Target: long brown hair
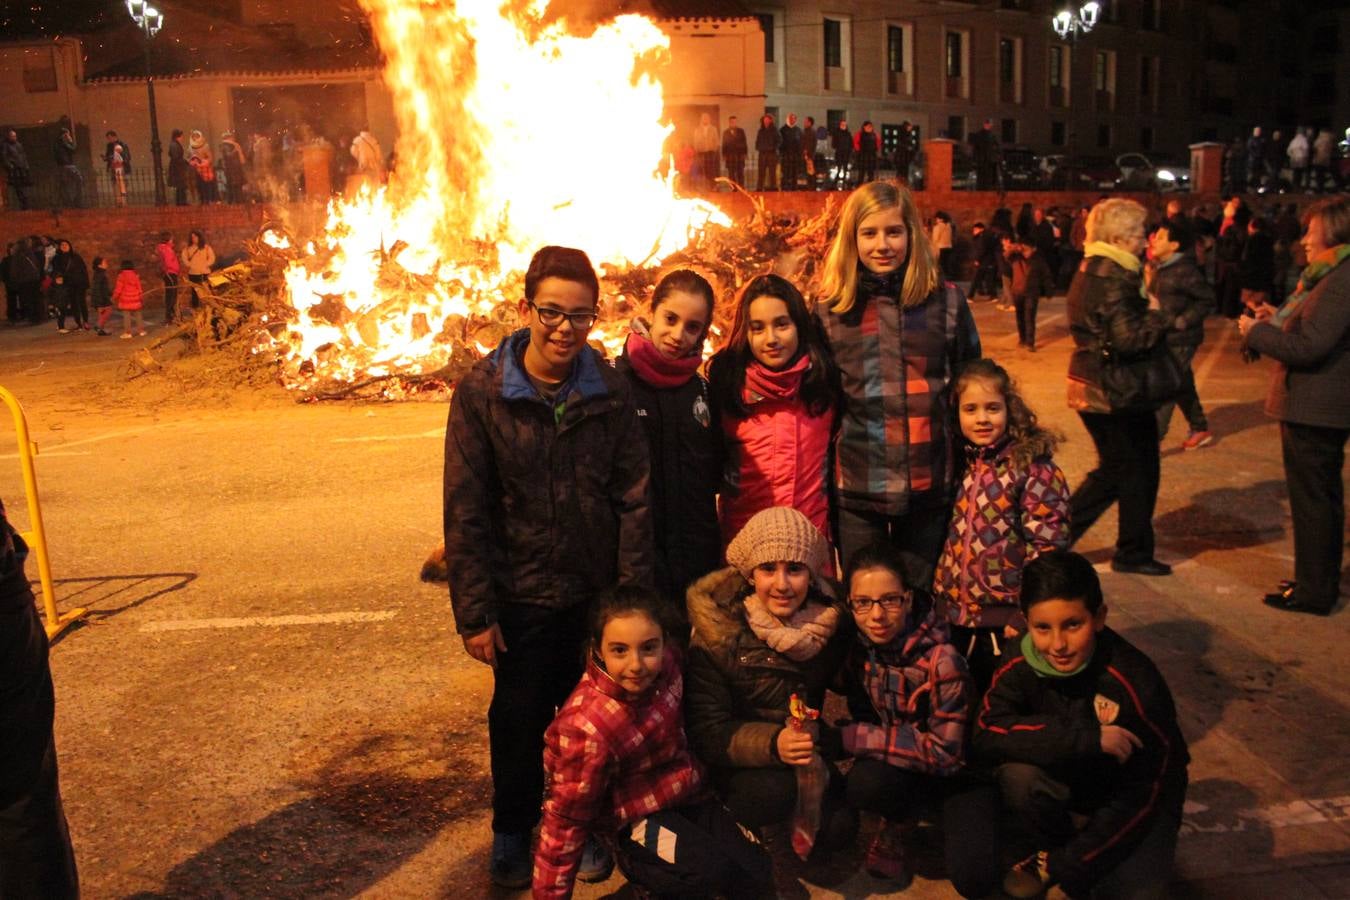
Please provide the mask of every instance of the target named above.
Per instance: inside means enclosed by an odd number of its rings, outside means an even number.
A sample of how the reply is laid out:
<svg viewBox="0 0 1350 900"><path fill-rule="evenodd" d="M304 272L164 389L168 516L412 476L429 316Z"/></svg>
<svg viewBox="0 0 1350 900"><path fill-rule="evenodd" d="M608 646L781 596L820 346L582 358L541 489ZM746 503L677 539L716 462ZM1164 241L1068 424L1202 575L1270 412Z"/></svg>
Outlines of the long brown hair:
<svg viewBox="0 0 1350 900"><path fill-rule="evenodd" d="M900 301L903 307L913 307L923 302L939 285L940 275L927 233L922 224L914 198L907 188L893 181L874 181L859 187L848 198L841 211L834 240L824 262L821 284L821 299L834 314L841 315L850 311L857 299L860 263L857 244L857 231L863 220L877 211L900 208L908 238L908 253Z"/></svg>
<svg viewBox="0 0 1350 900"><path fill-rule="evenodd" d="M999 394L1004 398L1007 410L1007 432L1013 443L1012 457L1015 468L1025 469L1036 459L1051 456L1064 437L1062 433L1039 424L1036 414L1025 403L1015 382L1004 368L989 358L979 358L966 363L953 384L953 415L957 418L956 433L960 433L959 422L960 396L971 383L978 381L985 387Z"/></svg>

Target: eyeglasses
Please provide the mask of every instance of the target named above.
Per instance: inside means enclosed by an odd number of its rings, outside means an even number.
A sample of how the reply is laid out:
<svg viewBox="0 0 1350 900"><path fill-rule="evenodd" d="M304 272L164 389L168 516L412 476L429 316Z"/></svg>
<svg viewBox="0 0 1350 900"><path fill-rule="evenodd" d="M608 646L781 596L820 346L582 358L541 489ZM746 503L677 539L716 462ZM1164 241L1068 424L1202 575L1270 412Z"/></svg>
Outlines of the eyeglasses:
<svg viewBox="0 0 1350 900"><path fill-rule="evenodd" d="M853 598L849 600L850 607L854 613L865 615L870 613L874 606L879 606L884 612L896 612L905 607L912 599L912 593L907 593L901 594L889 594L877 599L869 598Z"/></svg>
<svg viewBox="0 0 1350 900"><path fill-rule="evenodd" d="M567 313L561 310L551 307L537 305L532 301L527 301L528 305L535 311L541 323L547 327L555 327L561 324L565 317L574 328L580 331L589 330L598 321L598 316L594 311L582 313Z"/></svg>

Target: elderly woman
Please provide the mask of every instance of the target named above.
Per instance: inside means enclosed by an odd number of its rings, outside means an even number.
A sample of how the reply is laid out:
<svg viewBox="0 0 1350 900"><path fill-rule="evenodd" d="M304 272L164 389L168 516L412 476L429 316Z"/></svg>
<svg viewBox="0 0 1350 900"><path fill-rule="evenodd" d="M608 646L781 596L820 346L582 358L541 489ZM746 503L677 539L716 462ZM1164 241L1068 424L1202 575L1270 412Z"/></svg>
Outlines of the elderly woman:
<svg viewBox="0 0 1350 900"><path fill-rule="evenodd" d="M1170 575L1170 567L1154 558L1153 514L1160 482L1160 462L1156 410L1169 396L1150 396L1150 379L1135 366L1154 361L1161 367L1171 362L1163 340L1168 325L1155 296L1146 300L1141 291L1146 209L1134 201L1116 198L1099 201L1088 214L1085 256L1070 286L1066 304L1075 347L1069 366L1069 406L1077 411L1096 448L1099 463L1070 498L1071 541L1076 542L1113 503L1119 503L1117 544L1111 567L1113 571L1154 576Z"/></svg>
<svg viewBox="0 0 1350 900"><path fill-rule="evenodd" d="M710 768L714 785L737 821L751 829L792 820L798 799L799 773L816 772L822 779L815 846L828 850L845 846L856 834L857 818L846 806L841 775L821 758L842 753L837 733L832 733L835 752L824 751L810 730L787 727L790 699L795 694L816 710L852 641L852 619L819 576L829 548L823 536L804 515L792 508L774 507L754 515L730 543L725 554L731 566L703 577L688 588L687 606L693 628L686 683L686 730L694 750Z"/></svg>
<svg viewBox="0 0 1350 900"><path fill-rule="evenodd" d="M1319 202L1309 210L1303 243L1308 261L1295 291L1278 310L1262 306L1257 317L1238 320L1247 348L1277 360L1265 412L1280 421L1283 455L1293 525L1295 579L1263 599L1268 606L1288 611L1328 616L1338 601L1344 537L1344 490L1342 480L1345 444L1350 430L1350 302L1350 198L1343 196Z"/></svg>

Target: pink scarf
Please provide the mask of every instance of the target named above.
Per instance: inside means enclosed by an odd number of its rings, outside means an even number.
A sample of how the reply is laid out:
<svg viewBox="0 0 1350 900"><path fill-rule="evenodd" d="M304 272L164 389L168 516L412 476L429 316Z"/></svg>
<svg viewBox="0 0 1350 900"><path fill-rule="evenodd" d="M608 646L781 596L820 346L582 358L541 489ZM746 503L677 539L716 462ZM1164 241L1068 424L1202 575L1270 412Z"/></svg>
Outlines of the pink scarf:
<svg viewBox="0 0 1350 900"><path fill-rule="evenodd" d="M662 354L647 335L645 326L640 320L636 320L625 344L625 352L634 370L642 381L656 389L670 389L682 386L694 376L702 362L701 355L697 352L679 359L670 359Z"/></svg>
<svg viewBox="0 0 1350 900"><path fill-rule="evenodd" d="M795 364L780 370L770 370L757 361L752 361L746 368L743 401L749 405L766 399L788 400L797 396L803 379L811 364L809 356L803 354Z"/></svg>

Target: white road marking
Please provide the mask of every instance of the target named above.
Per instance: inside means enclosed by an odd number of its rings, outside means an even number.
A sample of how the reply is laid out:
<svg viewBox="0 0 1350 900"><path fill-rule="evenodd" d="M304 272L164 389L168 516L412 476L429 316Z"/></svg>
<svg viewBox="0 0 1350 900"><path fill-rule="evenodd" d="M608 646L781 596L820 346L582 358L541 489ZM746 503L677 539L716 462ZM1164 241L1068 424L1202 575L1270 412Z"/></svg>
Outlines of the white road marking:
<svg viewBox="0 0 1350 900"><path fill-rule="evenodd" d="M50 441L35 440L39 447L38 458L72 455L88 455L88 453L74 454L65 452L72 448L141 433L150 430L153 426L146 426L138 428L127 429L56 444L54 449L49 452L43 450L43 446L51 446ZM18 452L0 454L0 460L18 459Z"/></svg>
<svg viewBox="0 0 1350 900"><path fill-rule="evenodd" d="M424 439L431 438L442 439L445 435L445 428L436 428L422 433L395 435L369 435L365 436L332 438L331 443L337 443L380 442L387 441Z"/></svg>
<svg viewBox="0 0 1350 900"><path fill-rule="evenodd" d="M250 627L273 627L326 624L348 624L390 620L396 615L396 611L365 612L354 611L322 614L176 620L149 623L140 627L141 632L159 632Z"/></svg>

